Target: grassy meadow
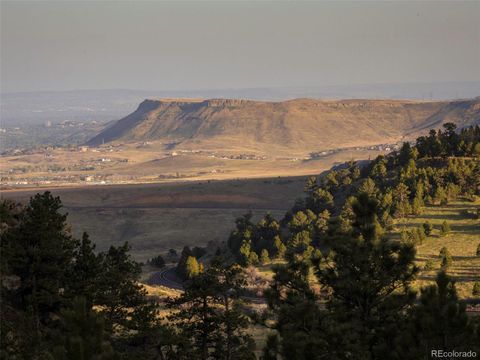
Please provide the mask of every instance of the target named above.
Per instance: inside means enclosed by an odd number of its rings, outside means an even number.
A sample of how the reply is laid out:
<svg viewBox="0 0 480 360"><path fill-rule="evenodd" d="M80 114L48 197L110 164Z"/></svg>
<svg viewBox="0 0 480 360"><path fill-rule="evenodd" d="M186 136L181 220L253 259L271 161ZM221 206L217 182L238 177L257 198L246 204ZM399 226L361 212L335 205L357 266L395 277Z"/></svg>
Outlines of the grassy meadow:
<svg viewBox="0 0 480 360"><path fill-rule="evenodd" d="M439 255L440 249L445 246L452 255L453 262L447 273L456 280L458 293L461 298L471 298L474 281L480 281L480 256L476 256L476 250L480 240L480 220L474 218L474 214L480 205L480 200L475 202L459 201L440 206L427 206L422 214L408 219L405 224L408 227L418 227L427 221L433 225L434 229L431 235L421 244L417 245L417 263L421 270L419 277L415 284L417 288L433 282L441 262ZM445 220L451 226L451 232L441 237L440 231L441 225ZM434 268L428 271L423 269L428 260L433 260ZM404 223L400 222L396 225L400 231L403 227ZM394 235L399 236L399 231Z"/></svg>

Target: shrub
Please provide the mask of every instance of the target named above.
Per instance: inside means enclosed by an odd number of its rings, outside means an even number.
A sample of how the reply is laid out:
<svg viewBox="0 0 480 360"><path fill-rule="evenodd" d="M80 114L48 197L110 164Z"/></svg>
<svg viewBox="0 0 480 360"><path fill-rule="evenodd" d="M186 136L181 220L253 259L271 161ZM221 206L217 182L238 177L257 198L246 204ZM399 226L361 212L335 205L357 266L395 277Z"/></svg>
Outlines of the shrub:
<svg viewBox="0 0 480 360"><path fill-rule="evenodd" d="M472 295L476 296L480 296L480 282L476 281L478 282L475 282L472 290Z"/></svg>
<svg viewBox="0 0 480 360"><path fill-rule="evenodd" d="M424 232L426 236L430 236L433 230L433 226L430 222L426 221L422 226L424 230Z"/></svg>
<svg viewBox="0 0 480 360"><path fill-rule="evenodd" d="M427 260L424 266L424 270L426 271L430 271L434 269L434 264L433 260L429 259L430 260Z"/></svg>

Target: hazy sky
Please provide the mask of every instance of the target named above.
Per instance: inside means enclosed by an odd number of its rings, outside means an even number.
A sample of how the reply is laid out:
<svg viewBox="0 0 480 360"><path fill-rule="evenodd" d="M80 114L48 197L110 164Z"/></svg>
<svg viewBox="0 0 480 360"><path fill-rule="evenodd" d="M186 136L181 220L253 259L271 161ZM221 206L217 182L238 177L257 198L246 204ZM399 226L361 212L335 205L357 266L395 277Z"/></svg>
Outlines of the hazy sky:
<svg viewBox="0 0 480 360"><path fill-rule="evenodd" d="M1 7L1 92L85 89L130 89L169 90L292 86L315 86L372 83L467 81L480 81L480 1L466 2L293 2L175 2L90 2L82 1L44 2L2 2Z"/></svg>

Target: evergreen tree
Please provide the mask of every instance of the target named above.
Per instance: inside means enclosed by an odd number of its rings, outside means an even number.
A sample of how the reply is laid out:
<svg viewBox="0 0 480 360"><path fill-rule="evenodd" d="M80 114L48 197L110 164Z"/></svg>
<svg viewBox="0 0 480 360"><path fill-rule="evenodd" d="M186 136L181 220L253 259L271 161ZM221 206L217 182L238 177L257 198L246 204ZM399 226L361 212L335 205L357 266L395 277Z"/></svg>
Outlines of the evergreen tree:
<svg viewBox="0 0 480 360"><path fill-rule="evenodd" d="M274 245L276 257L281 260L284 256L286 251L286 247L285 246L281 240L280 236L276 236L274 239Z"/></svg>
<svg viewBox="0 0 480 360"><path fill-rule="evenodd" d="M73 300L72 307L64 309L60 312L61 330L58 337L63 342L54 348L54 356L56 360L88 360L92 359L105 360L114 359L115 355L112 346L108 341L106 332L104 330L104 323L102 318L89 307L85 298L80 297Z"/></svg>
<svg viewBox="0 0 480 360"><path fill-rule="evenodd" d="M164 258L160 255L158 255L149 260L149 264L158 268L162 268L165 267L165 262Z"/></svg>
<svg viewBox="0 0 480 360"><path fill-rule="evenodd" d="M33 322L32 326L35 331L36 336L40 336L41 325L48 322L52 313L58 312L62 304L63 299L62 294L67 284L67 273L73 261L73 251L75 243L67 229L66 219L67 215L59 213L62 207L60 198L52 196L49 191L42 194L38 194L31 198L28 205L21 214L18 225L8 230L2 237L2 252L7 258L8 267L12 274L19 277L19 286L12 290L16 305L23 311L28 312Z"/></svg>
<svg viewBox="0 0 480 360"><path fill-rule="evenodd" d="M276 334L272 334L267 337L267 338L265 346L263 350L263 353L260 359L261 360L277 360L280 352L279 346L280 346L278 337Z"/></svg>
<svg viewBox="0 0 480 360"><path fill-rule="evenodd" d="M378 202L362 193L353 205L355 217L352 234L333 246L334 255L330 265L319 268L318 275L319 281L333 293L329 305L332 309L335 320L348 332L344 352L354 352L358 358L381 358L391 351L395 340L395 336L402 323L401 312L413 303L414 294L409 285L419 269L414 265L415 251L414 246L407 244L393 243L382 237L382 230L377 220L377 212Z"/></svg>
<svg viewBox="0 0 480 360"><path fill-rule="evenodd" d="M237 218L235 222L236 224L236 229L232 231L228 240L228 245L231 250L233 254L238 254L239 250L242 245L244 241L251 241L254 229L254 225L251 221L252 215L251 211L241 217Z"/></svg>
<svg viewBox="0 0 480 360"><path fill-rule="evenodd" d="M422 289L419 305L411 309L409 324L402 337L401 345L403 351L401 359L429 359L431 349L443 349L446 351L468 351L478 349L478 344L474 338L475 331L473 321L470 321L465 311L466 307L464 303L459 302L454 282L443 272L441 272L437 275L436 284Z"/></svg>
<svg viewBox="0 0 480 360"><path fill-rule="evenodd" d="M430 222L426 221L426 222L422 224L423 229L426 236L430 236L433 230L433 226Z"/></svg>
<svg viewBox="0 0 480 360"><path fill-rule="evenodd" d="M274 266L274 277L271 286L266 293L269 306L274 312L276 316L276 329L280 336L280 345L277 339L270 338L264 351L264 359L277 359L277 354L281 354L283 359L318 359L323 356L327 358L328 344L325 339L329 338L324 329L324 317L317 303L318 297L309 284L310 265L308 261L299 256L297 251L289 247L285 256L287 264Z"/></svg>
<svg viewBox="0 0 480 360"><path fill-rule="evenodd" d="M446 247L442 247L439 254L441 261L441 266L442 270L446 271L447 269L451 267L453 261L450 253Z"/></svg>
<svg viewBox="0 0 480 360"><path fill-rule="evenodd" d="M261 253L260 259L260 263L264 265L270 262L270 260L268 250L264 249L263 249Z"/></svg>
<svg viewBox="0 0 480 360"><path fill-rule="evenodd" d="M102 271L98 276L98 285L99 291L97 295L96 305L101 309L100 312L104 317L106 322L106 330L118 333L128 333L129 329L132 325L132 309L135 311L142 311L144 306L149 306L146 296L146 290L138 282L141 272L141 268L139 264L132 259L129 253L129 246L126 242L123 246L117 247L112 247L104 254L102 254Z"/></svg>
<svg viewBox="0 0 480 360"><path fill-rule="evenodd" d="M447 222L446 220L442 223L440 231L440 235L443 236L447 235L451 230L450 226Z"/></svg>
<svg viewBox="0 0 480 360"><path fill-rule="evenodd" d="M435 191L433 199L435 203L435 204L439 204L444 205L448 203L448 199L447 194L444 188L445 187L439 186L438 185Z"/></svg>
<svg viewBox="0 0 480 360"><path fill-rule="evenodd" d="M98 289L98 278L102 271L102 257L95 254L95 246L89 238L88 234L84 232L81 241L76 247L74 251L74 262L69 272L69 280L67 290L67 295L71 297L80 296L84 297L88 307L93 305Z"/></svg>
<svg viewBox="0 0 480 360"><path fill-rule="evenodd" d="M400 182L394 190L394 201L395 215L400 218L406 218L411 210L409 199L410 192L409 188L405 184Z"/></svg>
<svg viewBox="0 0 480 360"><path fill-rule="evenodd" d="M244 281L239 266L224 267L214 261L211 267L204 272L193 278L186 285L185 292L177 299L170 302L169 306L175 310L170 319L178 328L184 337L190 341L190 347L184 349L183 353L191 359L223 359L228 360L239 359L254 359L252 351L253 340L245 333L245 329L248 325L248 321L240 312L235 301L244 285Z"/></svg>

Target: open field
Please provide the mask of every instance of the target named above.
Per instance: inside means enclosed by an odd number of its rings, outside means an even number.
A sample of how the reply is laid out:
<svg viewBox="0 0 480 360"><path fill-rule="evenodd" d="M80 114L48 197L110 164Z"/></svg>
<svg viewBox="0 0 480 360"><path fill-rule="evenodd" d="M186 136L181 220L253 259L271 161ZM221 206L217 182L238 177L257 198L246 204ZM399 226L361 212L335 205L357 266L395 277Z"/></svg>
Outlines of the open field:
<svg viewBox="0 0 480 360"><path fill-rule="evenodd" d="M204 246L211 240L218 242L225 241L235 225L234 219L250 210L254 215L254 219L258 219L267 212L280 219L301 194L305 181L305 177L291 177L289 178L277 178L219 181L203 181L163 184L89 186L50 189L54 195L60 196L67 212L75 235L79 236L83 230L88 232L100 251L127 241L131 244L134 257L140 261L145 261L153 256L172 248L179 250L185 245ZM30 196L45 189L31 189L29 190L3 191L0 196L22 202L27 202Z"/></svg>
<svg viewBox="0 0 480 360"><path fill-rule="evenodd" d="M199 149L179 150L170 150L170 144L152 142L99 147L100 148L74 147L70 149L60 148L49 148L12 152L2 155L0 166L2 188L25 188L39 186L67 186L76 185L152 183L177 181L220 180L242 178L255 178L277 176L293 176L315 174L349 160L373 158L388 151L392 148L384 145L362 147L325 149L320 146L312 149L312 153L301 151L286 151L280 148L274 149L269 153L245 146L224 150L220 147L212 150Z"/></svg>
<svg viewBox="0 0 480 360"><path fill-rule="evenodd" d="M443 246L447 247L453 258L453 263L448 272L457 282L457 289L461 298L471 298L473 285L475 281L480 281L480 256L476 256L476 251L477 247L480 242L480 220L473 217L472 215L480 205L480 200L475 203L458 201L444 206L430 206L426 207L424 213L417 217L408 219L407 227L418 227L428 220L434 227L434 231L423 243L417 246L417 256L418 264L422 270L416 283L417 287L424 286L433 282L440 267L439 251ZM440 236L440 228L443 221L446 220L451 227L452 231L444 237ZM423 270L424 264L431 259L434 263L434 269L430 271Z"/></svg>

